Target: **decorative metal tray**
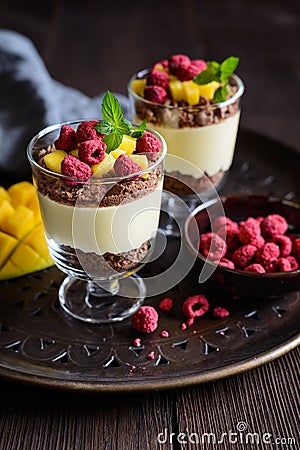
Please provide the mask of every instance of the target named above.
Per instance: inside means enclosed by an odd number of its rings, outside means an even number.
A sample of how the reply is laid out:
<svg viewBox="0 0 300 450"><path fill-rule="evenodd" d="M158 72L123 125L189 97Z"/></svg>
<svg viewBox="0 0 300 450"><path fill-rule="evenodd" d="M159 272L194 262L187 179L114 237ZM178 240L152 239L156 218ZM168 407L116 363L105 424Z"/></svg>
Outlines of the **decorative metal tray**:
<svg viewBox="0 0 300 450"><path fill-rule="evenodd" d="M145 303L158 307L159 301L165 297L172 297L176 303L171 313L161 312L158 330L149 335L141 336L130 327L130 319L115 325L92 325L82 323L66 315L57 302L57 288L65 276L54 267L50 269L0 284L0 375L5 378L41 386L67 390L92 391L105 393L153 390L175 388L213 380L251 369L274 359L296 347L300 342L299 324L300 304L300 290L285 296L261 301L254 298L248 301L219 298L205 286L200 287L197 281L199 270L197 263L183 281L169 291L159 296L147 299ZM239 134L235 159L231 172L222 190L222 194L238 192L262 192L284 196L289 199L300 199L298 176L300 155L283 145L242 129ZM227 319L216 319L208 314L196 320L194 325L183 331L180 326L184 319L181 312L181 303L186 297L204 291L212 304L225 306L232 312ZM144 267L140 273L146 277L166 267L176 255L180 244L179 240L169 238L166 250L158 259ZM134 337L141 337L141 347L134 347ZM169 338L161 337L161 330L169 331ZM149 352L154 352L154 360L148 358Z"/></svg>

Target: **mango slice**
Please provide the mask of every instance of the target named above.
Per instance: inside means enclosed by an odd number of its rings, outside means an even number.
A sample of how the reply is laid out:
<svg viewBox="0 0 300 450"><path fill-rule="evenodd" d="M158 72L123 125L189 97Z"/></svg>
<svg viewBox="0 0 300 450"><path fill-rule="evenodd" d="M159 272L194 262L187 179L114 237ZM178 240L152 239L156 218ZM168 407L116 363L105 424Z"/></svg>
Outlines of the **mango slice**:
<svg viewBox="0 0 300 450"><path fill-rule="evenodd" d="M65 151L61 150L56 150L56 151L49 153L44 156L44 161L47 167L48 168L52 171L56 173L61 173L61 164L64 159L68 154Z"/></svg>
<svg viewBox="0 0 300 450"><path fill-rule="evenodd" d="M136 94L141 96L142 98L144 95L144 91L146 84L146 78L142 79L136 79L132 81L132 89Z"/></svg>
<svg viewBox="0 0 300 450"><path fill-rule="evenodd" d="M54 264L49 254L43 227L36 190L33 184L24 180L11 186L6 190L0 185L0 280L3 280L17 277L50 267Z"/></svg>
<svg viewBox="0 0 300 450"><path fill-rule="evenodd" d="M92 165L91 168L93 174L96 178L100 178L102 176L106 174L111 170L113 169L115 161L115 157L110 153L111 154L106 154L104 159L100 163Z"/></svg>
<svg viewBox="0 0 300 450"><path fill-rule="evenodd" d="M130 136L124 135L122 139L122 141L118 148L121 150L125 151L126 155L131 155L134 151L136 147L136 139Z"/></svg>

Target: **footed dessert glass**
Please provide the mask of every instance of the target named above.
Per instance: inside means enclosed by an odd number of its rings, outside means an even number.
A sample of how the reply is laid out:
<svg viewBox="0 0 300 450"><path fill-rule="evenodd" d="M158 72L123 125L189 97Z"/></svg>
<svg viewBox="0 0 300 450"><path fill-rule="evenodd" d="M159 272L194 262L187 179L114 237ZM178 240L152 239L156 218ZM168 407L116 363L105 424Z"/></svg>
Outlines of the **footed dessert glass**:
<svg viewBox="0 0 300 450"><path fill-rule="evenodd" d="M162 104L147 100L133 89L133 84L138 80L145 80L151 69L145 69L134 75L128 83L128 89L132 119L136 123L146 120L152 128L161 134L167 142L168 152L166 159L162 209L167 216L161 226L166 233L174 236L178 235L178 227L176 223L183 223L189 211L194 209L197 205L216 196L218 191L221 187L232 164L240 116L240 100L244 91L244 85L241 79L235 74L231 75L228 82L231 96L221 103L214 103L204 96L200 95L199 102L192 106L183 102L171 103L168 99Z"/></svg>
<svg viewBox="0 0 300 450"><path fill-rule="evenodd" d="M166 151L166 143L158 133L150 131L160 140L161 150L156 154L148 157L148 167L136 173L120 177L113 176L112 171L98 179L95 173L86 181L49 170L43 161L43 155L50 151L54 141L58 138L62 125L68 125L76 130L81 121L76 121L63 124L57 124L46 128L33 137L28 146L27 153L38 195L49 252L56 266L67 275L59 289L59 301L64 310L72 316L85 322L98 323L107 323L120 321L134 313L141 305L146 295L145 283L136 273L150 258L153 248L159 221L163 180L163 168Z"/></svg>

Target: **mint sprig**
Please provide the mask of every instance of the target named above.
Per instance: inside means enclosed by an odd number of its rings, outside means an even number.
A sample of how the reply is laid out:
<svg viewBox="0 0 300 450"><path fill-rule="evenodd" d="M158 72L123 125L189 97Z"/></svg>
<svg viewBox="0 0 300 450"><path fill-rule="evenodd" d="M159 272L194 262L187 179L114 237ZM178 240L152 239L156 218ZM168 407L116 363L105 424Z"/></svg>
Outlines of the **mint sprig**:
<svg viewBox="0 0 300 450"><path fill-rule="evenodd" d="M215 81L222 84L215 92L213 100L217 103L221 102L226 100L228 81L229 77L233 74L237 67L239 63L239 58L234 56L230 56L220 63L213 61L208 62L206 69L195 76L193 80L196 84L203 85Z"/></svg>
<svg viewBox="0 0 300 450"><path fill-rule="evenodd" d="M105 135L103 139L107 147L106 152L108 153L119 147L125 134L134 138L140 138L144 134L146 127L146 120L140 126L136 128L132 125L130 121L124 118L124 115L118 100L110 91L107 91L102 102L102 117L104 118L95 125L95 129L101 134Z"/></svg>

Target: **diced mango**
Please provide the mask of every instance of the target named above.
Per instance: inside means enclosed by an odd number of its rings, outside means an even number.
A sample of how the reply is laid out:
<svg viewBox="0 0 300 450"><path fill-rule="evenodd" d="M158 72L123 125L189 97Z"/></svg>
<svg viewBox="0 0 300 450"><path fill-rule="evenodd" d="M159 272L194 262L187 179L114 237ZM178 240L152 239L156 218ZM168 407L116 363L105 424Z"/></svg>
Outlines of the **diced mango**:
<svg viewBox="0 0 300 450"><path fill-rule="evenodd" d="M112 151L111 150L110 155L111 155L116 159L121 155L123 154L123 156L126 152L124 150L116 149Z"/></svg>
<svg viewBox="0 0 300 450"><path fill-rule="evenodd" d="M158 63L152 68L155 70L163 71L165 72L167 71L165 67L160 63Z"/></svg>
<svg viewBox="0 0 300 450"><path fill-rule="evenodd" d="M0 268L1 266L13 251L15 247L16 247L18 243L17 239L5 233L0 231Z"/></svg>
<svg viewBox="0 0 300 450"><path fill-rule="evenodd" d="M23 242L30 246L33 250L37 252L44 260L51 262L51 259L48 251L48 247L46 241L44 233L43 225L39 224L24 238Z"/></svg>
<svg viewBox="0 0 300 450"><path fill-rule="evenodd" d="M144 96L144 91L146 84L146 78L142 79L136 79L132 81L132 86L131 84L132 89L137 95Z"/></svg>
<svg viewBox="0 0 300 450"><path fill-rule="evenodd" d="M12 203L15 208L19 206L19 205L23 205L26 206L31 199L35 194L36 193L35 188L32 183L31 183L27 181L21 181L23 182L16 183L10 186L7 191L10 196L12 200Z"/></svg>
<svg viewBox="0 0 300 450"><path fill-rule="evenodd" d="M91 167L93 175L97 178L99 178L104 175L108 173L109 171L113 169L115 161L115 157L110 153L111 154L106 154L105 157L102 162L92 165Z"/></svg>
<svg viewBox="0 0 300 450"><path fill-rule="evenodd" d="M23 269L25 265L29 271L35 268L37 263L40 263L41 258L38 253L33 250L30 246L22 242L21 242L12 255L11 258L12 263L18 267Z"/></svg>
<svg viewBox="0 0 300 450"><path fill-rule="evenodd" d="M13 214L9 217L6 220L1 226L2 230L20 239L26 234L33 228L35 224L34 215L33 211L26 207L22 205L17 207Z"/></svg>
<svg viewBox="0 0 300 450"><path fill-rule="evenodd" d="M78 157L79 151L79 149L77 148L73 150L69 153L72 155L76 157Z"/></svg>
<svg viewBox="0 0 300 450"><path fill-rule="evenodd" d="M37 194L35 194L30 201L27 206L27 207L33 211L34 215L35 222L36 224L41 222L42 221L39 204L38 198Z"/></svg>
<svg viewBox="0 0 300 450"><path fill-rule="evenodd" d="M142 167L142 170L144 170L148 168L148 160L146 155L134 154L135 155L131 155L130 157L134 162Z"/></svg>
<svg viewBox="0 0 300 450"><path fill-rule="evenodd" d="M0 205L2 201L7 200L10 202L11 202L11 198L7 191L6 190L3 186L0 186Z"/></svg>
<svg viewBox="0 0 300 450"><path fill-rule="evenodd" d="M5 199L1 202L0 203L0 228L1 230L3 226L8 218L14 214L15 210L14 208L9 201Z"/></svg>
<svg viewBox="0 0 300 450"><path fill-rule="evenodd" d="M198 85L199 94L206 97L210 100L212 100L216 91L220 85L218 82L214 81L204 85Z"/></svg>
<svg viewBox="0 0 300 450"><path fill-rule="evenodd" d="M173 101L178 102L183 100L184 98L184 94L183 85L181 81L177 79L175 80L170 81L169 86L170 92L173 99Z"/></svg>
<svg viewBox="0 0 300 450"><path fill-rule="evenodd" d="M12 278L14 278L19 271L19 269L13 264L11 260L8 260L5 265L1 268L0 273L0 280L4 280Z"/></svg>
<svg viewBox="0 0 300 450"><path fill-rule="evenodd" d="M61 150L56 150L58 151L51 152L44 156L44 161L47 167L47 168L56 173L61 173L61 164L64 158L68 155L65 151Z"/></svg>
<svg viewBox="0 0 300 450"><path fill-rule="evenodd" d="M183 81L182 83L183 87L184 99L190 106L193 106L199 103L200 94L199 89L199 85L198 85L191 80L187 81Z"/></svg>
<svg viewBox="0 0 300 450"><path fill-rule="evenodd" d="M136 145L136 139L126 135L124 135L122 139L122 141L118 148L124 151L125 151L126 155L130 155L134 152Z"/></svg>

